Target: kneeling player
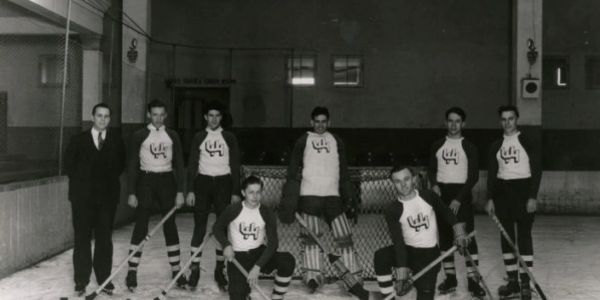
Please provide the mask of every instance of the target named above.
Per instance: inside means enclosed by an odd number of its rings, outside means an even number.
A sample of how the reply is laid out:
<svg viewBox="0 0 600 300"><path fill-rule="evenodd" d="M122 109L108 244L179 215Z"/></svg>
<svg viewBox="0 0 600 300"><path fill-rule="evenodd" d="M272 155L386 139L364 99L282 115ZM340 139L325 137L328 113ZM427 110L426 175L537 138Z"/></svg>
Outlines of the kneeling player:
<svg viewBox="0 0 600 300"><path fill-rule="evenodd" d="M438 227L436 219L436 214L453 226L455 241L460 247L465 247L467 243L463 223L458 223L450 209L442 202L438 196L429 191L415 191L415 177L413 171L407 166L393 166L391 173L391 179L398 193L398 199L385 210L385 217L393 245L377 250L374 256L374 267L381 293L386 297L394 291L391 266L395 269L397 278L396 289L401 295L407 292L408 282L410 270L418 272L438 257L440 253L438 246ZM414 282L417 292L417 300L434 299L437 274L440 268L439 263Z"/></svg>
<svg viewBox="0 0 600 300"><path fill-rule="evenodd" d="M230 299L247 299L250 292L249 284L256 284L260 272L267 273L277 270L273 292L272 299L283 299L295 268L295 258L288 252L276 252L278 245L278 240L276 220L274 213L267 207L261 204L263 182L255 176L250 176L242 182L242 189L243 201L229 205L219 217L214 225L213 232L216 238L223 247L224 258L228 261L227 270L229 278L229 291ZM237 260L245 269L250 271L247 279L232 263L233 259Z"/></svg>

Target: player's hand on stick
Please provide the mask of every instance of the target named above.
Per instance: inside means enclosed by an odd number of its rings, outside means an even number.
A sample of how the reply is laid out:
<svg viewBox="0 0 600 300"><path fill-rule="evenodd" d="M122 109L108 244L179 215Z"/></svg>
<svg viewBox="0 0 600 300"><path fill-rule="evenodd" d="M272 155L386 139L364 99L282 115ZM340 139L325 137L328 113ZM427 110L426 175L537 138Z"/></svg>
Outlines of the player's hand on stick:
<svg viewBox="0 0 600 300"><path fill-rule="evenodd" d="M138 205L138 201L137 197L133 194L132 194L130 195L129 195L127 203L132 208L136 208Z"/></svg>
<svg viewBox="0 0 600 300"><path fill-rule="evenodd" d="M439 187L437 184L432 186L432 191L439 196L441 196L441 192Z"/></svg>
<svg viewBox="0 0 600 300"><path fill-rule="evenodd" d="M494 203L492 199L488 199L487 204L486 202L485 208L486 212L490 215L494 215L495 213L495 207Z"/></svg>
<svg viewBox="0 0 600 300"><path fill-rule="evenodd" d="M401 268L396 268L396 272L397 280L395 284L395 291L397 295L401 296L405 295L411 291L412 285L410 281L410 269L405 267L399 267Z"/></svg>
<svg viewBox="0 0 600 300"><path fill-rule="evenodd" d="M232 195L231 199L231 203L237 203L241 202L241 197L239 195L233 194L235 195Z"/></svg>
<svg viewBox="0 0 600 300"><path fill-rule="evenodd" d="M465 231L465 223L458 223L453 226L454 236L455 238L454 243L457 247L458 251L461 255L465 255L466 251L469 241Z"/></svg>
<svg viewBox="0 0 600 300"><path fill-rule="evenodd" d="M195 205L195 193L191 192L187 194L186 200L186 204L191 207L194 207Z"/></svg>
<svg viewBox="0 0 600 300"><path fill-rule="evenodd" d="M460 207L462 203L455 199L453 199L450 204L449 207L454 214L457 215Z"/></svg>
<svg viewBox="0 0 600 300"><path fill-rule="evenodd" d="M537 211L537 200L534 198L529 198L527 202L527 206L526 208L528 213L533 213Z"/></svg>
<svg viewBox="0 0 600 300"><path fill-rule="evenodd" d="M247 281L250 286L252 286L256 285L258 281L258 277L260 273L260 267L259 267L256 265L255 264L248 274Z"/></svg>
<svg viewBox="0 0 600 300"><path fill-rule="evenodd" d="M234 252L231 245L229 245L223 249L223 255L225 259L225 260L230 262L233 261L234 257Z"/></svg>
<svg viewBox="0 0 600 300"><path fill-rule="evenodd" d="M184 197L182 192L178 192L176 195L175 200L175 204L178 209L182 207L184 203Z"/></svg>

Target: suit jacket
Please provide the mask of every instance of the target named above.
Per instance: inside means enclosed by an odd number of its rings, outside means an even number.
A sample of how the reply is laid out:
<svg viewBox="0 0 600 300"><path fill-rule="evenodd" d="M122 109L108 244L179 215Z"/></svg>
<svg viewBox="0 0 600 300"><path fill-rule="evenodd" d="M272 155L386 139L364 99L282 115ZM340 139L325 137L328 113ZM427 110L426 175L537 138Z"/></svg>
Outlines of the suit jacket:
<svg viewBox="0 0 600 300"><path fill-rule="evenodd" d="M120 187L119 176L124 171L125 163L125 148L120 133L108 128L102 149L98 150L95 145L92 135L91 130L84 131L72 137L66 151L65 160L65 166L66 172L69 178L69 200L73 202L76 201L87 201L92 195L94 188L100 183L102 188L95 191L101 190L103 199L115 205L118 203L120 195Z"/></svg>

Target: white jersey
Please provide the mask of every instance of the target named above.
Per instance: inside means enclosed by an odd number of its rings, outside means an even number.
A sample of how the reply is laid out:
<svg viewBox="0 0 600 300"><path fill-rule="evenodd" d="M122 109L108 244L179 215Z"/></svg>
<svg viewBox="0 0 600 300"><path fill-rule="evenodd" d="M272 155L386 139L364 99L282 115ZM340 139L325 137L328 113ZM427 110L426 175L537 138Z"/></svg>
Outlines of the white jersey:
<svg viewBox="0 0 600 300"><path fill-rule="evenodd" d="M260 213L260 205L257 207L252 209L247 207L243 201L242 203L242 209L239 215L229 224L228 231L228 239L231 243L232 247L234 251L247 251L258 247L266 243L266 235L265 222Z"/></svg>
<svg viewBox="0 0 600 300"><path fill-rule="evenodd" d="M157 129L152 124L148 124L147 128L150 130L148 137L142 142L139 153L140 163L140 169L143 171L158 173L172 171L173 146L173 142L167 133L164 125Z"/></svg>
<svg viewBox="0 0 600 300"><path fill-rule="evenodd" d="M531 178L531 173L529 159L528 155L524 148L519 141L518 137L520 132L510 136L505 135L501 146L499 150L496 154L496 158L498 162L498 170L497 177L504 180L518 179Z"/></svg>
<svg viewBox="0 0 600 300"><path fill-rule="evenodd" d="M222 134L223 129L219 128L216 130L211 130L207 128L207 135L203 142L199 145L199 160L198 173L203 175L216 176L226 175L231 173L229 162L229 148Z"/></svg>
<svg viewBox="0 0 600 300"><path fill-rule="evenodd" d="M442 146L436 151L437 165L437 170L436 181L442 183L453 183L462 184L467 181L468 173L468 161L466 153L463 148L462 144L463 138L455 139L446 137L446 140Z"/></svg>
<svg viewBox="0 0 600 300"><path fill-rule="evenodd" d="M436 216L433 207L429 204L416 192L416 196L409 200L399 200L403 205L403 212L399 220L401 226L405 244L412 247L419 248L430 248L436 246L438 243L438 230Z"/></svg>
<svg viewBox="0 0 600 300"><path fill-rule="evenodd" d="M309 132L304 150L303 159L302 180L300 190L300 195L305 196L339 196L339 176L340 172L338 148L335 138L331 133L327 132L320 134Z"/></svg>

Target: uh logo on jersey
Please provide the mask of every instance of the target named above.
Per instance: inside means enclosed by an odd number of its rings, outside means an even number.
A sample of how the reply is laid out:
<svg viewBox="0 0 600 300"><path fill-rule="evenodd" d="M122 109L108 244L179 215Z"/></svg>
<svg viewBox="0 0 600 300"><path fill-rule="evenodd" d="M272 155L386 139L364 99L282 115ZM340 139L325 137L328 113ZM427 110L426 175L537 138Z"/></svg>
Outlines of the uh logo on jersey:
<svg viewBox="0 0 600 300"><path fill-rule="evenodd" d="M216 155L223 157L224 155L224 145L222 142L221 144L219 140L207 140L205 143L205 150L208 154L209 152L210 157L214 157Z"/></svg>
<svg viewBox="0 0 600 300"><path fill-rule="evenodd" d="M313 139L311 143L314 150L316 150L319 154L323 151L327 152L325 153L330 153L330 149L329 145L325 139L326 138L322 138L318 139Z"/></svg>
<svg viewBox="0 0 600 300"><path fill-rule="evenodd" d="M502 147L500 150L500 156L502 160L503 160L505 164L509 164L511 160L514 163L519 163L520 159L520 150L518 149L514 146L509 146L508 148Z"/></svg>
<svg viewBox="0 0 600 300"><path fill-rule="evenodd" d="M161 156L165 159L167 158L167 147L164 143L160 143L156 144L155 143L151 143L150 146L150 151L156 160L157 159Z"/></svg>
<svg viewBox="0 0 600 300"><path fill-rule="evenodd" d="M251 237L255 240L259 239L258 238L260 227L258 226L254 223L247 224L244 222L240 222L239 227L239 231L242 236L244 240L247 240Z"/></svg>
<svg viewBox="0 0 600 300"><path fill-rule="evenodd" d="M442 152L442 158L445 162L448 165L453 162L455 164L453 165L458 165L459 159L458 150L454 148L450 148L452 149L443 149Z"/></svg>
<svg viewBox="0 0 600 300"><path fill-rule="evenodd" d="M417 232L419 232L423 227L426 231L430 226L429 221L429 217L424 215L422 214L424 213L419 213L415 219L412 215L407 218L408 225L412 228Z"/></svg>

